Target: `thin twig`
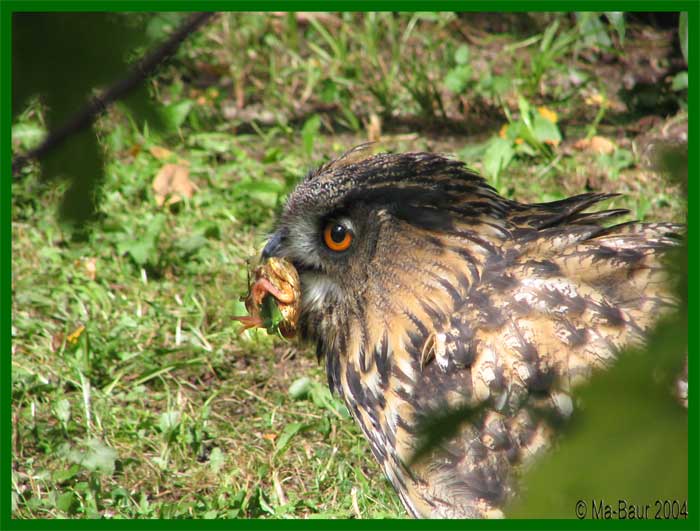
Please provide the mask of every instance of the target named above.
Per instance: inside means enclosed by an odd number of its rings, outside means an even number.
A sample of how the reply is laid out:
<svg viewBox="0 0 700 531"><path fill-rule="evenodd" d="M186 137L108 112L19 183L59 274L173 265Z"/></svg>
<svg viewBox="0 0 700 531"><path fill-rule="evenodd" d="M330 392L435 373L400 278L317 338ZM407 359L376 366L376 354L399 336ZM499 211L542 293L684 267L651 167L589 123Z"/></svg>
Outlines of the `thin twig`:
<svg viewBox="0 0 700 531"><path fill-rule="evenodd" d="M141 59L129 72L127 76L117 81L101 94L91 99L87 105L61 126L50 132L39 146L22 155L17 156L13 161L12 168L13 176L17 177L24 166L31 160L39 159L59 145L72 135L93 123L97 117L105 111L109 105L122 98L156 70L166 59L173 55L182 42L191 34L217 14L200 12L192 15L164 42L157 48Z"/></svg>

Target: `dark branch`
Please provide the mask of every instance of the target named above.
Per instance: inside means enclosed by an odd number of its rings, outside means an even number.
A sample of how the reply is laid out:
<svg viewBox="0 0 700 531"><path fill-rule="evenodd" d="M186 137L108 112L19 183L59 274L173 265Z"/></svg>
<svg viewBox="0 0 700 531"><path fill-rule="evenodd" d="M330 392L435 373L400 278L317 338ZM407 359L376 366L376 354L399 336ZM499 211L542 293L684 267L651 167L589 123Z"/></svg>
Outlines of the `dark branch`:
<svg viewBox="0 0 700 531"><path fill-rule="evenodd" d="M22 155L18 156L13 160L12 169L13 176L17 177L24 166L31 160L39 159L66 140L70 136L88 126L113 103L122 98L156 70L158 66L171 56L186 38L213 17L216 13L196 13L191 16L164 42L157 48L142 58L130 71L127 76L117 81L101 94L91 99L87 105L61 126L50 132L39 146Z"/></svg>

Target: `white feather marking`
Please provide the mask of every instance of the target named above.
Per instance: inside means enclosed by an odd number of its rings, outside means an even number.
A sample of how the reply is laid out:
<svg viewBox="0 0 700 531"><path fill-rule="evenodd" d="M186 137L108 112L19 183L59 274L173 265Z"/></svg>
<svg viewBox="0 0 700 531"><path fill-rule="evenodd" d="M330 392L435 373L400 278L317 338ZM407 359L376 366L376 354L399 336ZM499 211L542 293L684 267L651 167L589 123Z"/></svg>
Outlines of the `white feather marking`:
<svg viewBox="0 0 700 531"><path fill-rule="evenodd" d="M365 376L364 382L368 388L375 398L381 396L382 392L379 373L376 368Z"/></svg>
<svg viewBox="0 0 700 531"><path fill-rule="evenodd" d="M559 391L555 391L551 393L551 399L555 407L561 415L565 418L569 418L573 412L573 402L570 396L563 392Z"/></svg>
<svg viewBox="0 0 700 531"><path fill-rule="evenodd" d="M387 425L391 433L396 433L398 418L398 411L394 408L388 408L385 412L385 417ZM687 384L686 386L686 395L687 393Z"/></svg>
<svg viewBox="0 0 700 531"><path fill-rule="evenodd" d="M304 272L301 277L302 295L302 311L307 312L316 312L320 311L329 304L336 302L340 299L340 288L328 276L318 273Z"/></svg>
<svg viewBox="0 0 700 531"><path fill-rule="evenodd" d="M543 291L556 291L562 294L565 299L576 299L579 295L576 286L571 282L565 279L560 278L552 279L530 278L526 278L521 281L521 285L514 295L514 299L519 302L524 302L533 308L543 313L550 314L554 313L559 314L566 313L568 309L566 303L554 307L541 297Z"/></svg>
<svg viewBox="0 0 700 531"><path fill-rule="evenodd" d="M434 342L435 356L437 363L439 367L443 372L447 371L449 363L449 359L446 353L446 335L443 333L436 333Z"/></svg>
<svg viewBox="0 0 700 531"><path fill-rule="evenodd" d="M411 381L415 381L415 372L411 362L412 361L409 356L399 356L393 360L397 364L400 369Z"/></svg>

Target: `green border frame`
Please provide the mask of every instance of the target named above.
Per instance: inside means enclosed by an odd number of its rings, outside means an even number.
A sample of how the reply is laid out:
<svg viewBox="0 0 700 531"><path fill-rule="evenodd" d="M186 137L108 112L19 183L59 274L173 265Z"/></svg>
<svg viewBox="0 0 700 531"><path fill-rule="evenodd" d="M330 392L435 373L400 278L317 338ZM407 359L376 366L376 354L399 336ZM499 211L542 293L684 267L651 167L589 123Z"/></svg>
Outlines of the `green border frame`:
<svg viewBox="0 0 700 531"><path fill-rule="evenodd" d="M700 35L697 31L700 21L700 2L669 0L534 0L527 2L511 0L477 1L421 0L337 1L331 4L328 0L284 1L154 0L146 2L135 0L110 0L99 2L88 0L0 0L0 452L0 529L146 529L225 529L234 528L269 529L285 528L292 529L337 527L347 529L380 527L384 528L427 529L437 527L444 529L478 528L509 529L700 529L699 462L698 405L693 385L699 381L698 351L700 332L698 321L699 284L696 275L689 275L689 378L691 382L689 405L689 519L675 521L527 520L475 521L452 520L436 521L404 520L341 520L337 521L317 520L136 520L15 520L11 518L11 321L12 284L11 274L11 13L38 11L188 11L196 10L227 11L261 11L284 10L328 11L330 6L335 11L412 11L416 10L447 11L609 11L613 8L619 11L688 11L689 18L689 86L694 89L689 91L689 171L688 196L689 272L700 270L698 255L699 169L700 137L698 127L698 70L690 65L697 65L700 54Z"/></svg>

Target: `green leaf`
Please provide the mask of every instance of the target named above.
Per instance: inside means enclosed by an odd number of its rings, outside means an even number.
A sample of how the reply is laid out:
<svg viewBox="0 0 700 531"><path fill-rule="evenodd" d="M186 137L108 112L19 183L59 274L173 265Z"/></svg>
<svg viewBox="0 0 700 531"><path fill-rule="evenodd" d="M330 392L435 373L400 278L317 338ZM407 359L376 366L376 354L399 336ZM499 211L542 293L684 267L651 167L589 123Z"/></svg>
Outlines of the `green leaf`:
<svg viewBox="0 0 700 531"><path fill-rule="evenodd" d="M172 410L171 411L167 411L161 414L159 418L159 423L158 425L162 433L166 435L170 435L174 433L178 428L180 424L180 412Z"/></svg>
<svg viewBox="0 0 700 531"><path fill-rule="evenodd" d="M17 13L12 19L12 115L22 112L32 97L40 97L45 106L43 112L48 127L51 131L62 126L83 108L96 89L108 86L124 76L137 47L144 42L144 29L147 16L130 14L97 13ZM104 177L102 150L91 127L72 135L40 161L42 177L46 179L67 179L70 184L62 200L59 212L61 219L79 228L96 215L100 201L100 190Z"/></svg>
<svg viewBox="0 0 700 531"><path fill-rule="evenodd" d="M60 494L56 499L56 507L65 513L71 513L72 509L77 501L75 494L71 491Z"/></svg>
<svg viewBox="0 0 700 531"><path fill-rule="evenodd" d="M529 103L526 99L519 95L518 100L518 105L520 116L519 120L527 127L532 130L531 115L531 108Z"/></svg>
<svg viewBox="0 0 700 531"><path fill-rule="evenodd" d="M428 11L430 12L416 12L414 16L416 19L424 21L435 22L439 21L440 17L439 18L439 13Z"/></svg>
<svg viewBox="0 0 700 531"><path fill-rule="evenodd" d="M274 179L259 178L257 179L244 179L235 186L235 193L245 194L266 206L273 208L277 203L280 196L284 191L284 183Z"/></svg>
<svg viewBox="0 0 700 531"><path fill-rule="evenodd" d="M225 457L223 453L219 447L212 448L209 458L209 465L214 472L217 473L221 470L225 463Z"/></svg>
<svg viewBox="0 0 700 531"><path fill-rule="evenodd" d="M190 100L185 100L173 103L164 107L162 113L169 127L175 130L180 128L189 114L193 106L193 102Z"/></svg>
<svg viewBox="0 0 700 531"><path fill-rule="evenodd" d="M121 487L117 487L111 490L111 497L116 500L121 499L128 499L129 497L129 493L125 488Z"/></svg>
<svg viewBox="0 0 700 531"><path fill-rule="evenodd" d="M337 84L331 79L325 79L321 82L320 99L325 103L329 103L334 102L338 99L340 92Z"/></svg>
<svg viewBox="0 0 700 531"><path fill-rule="evenodd" d="M302 127L301 132L305 155L310 158L312 157L316 137L320 131L321 120L318 115L314 115L307 119Z"/></svg>
<svg viewBox="0 0 700 531"><path fill-rule="evenodd" d="M508 165L511 161L514 155L514 151L511 142L505 139L499 138L494 138L491 142L484 155L483 163L485 172L490 178L497 179L500 174Z"/></svg>
<svg viewBox="0 0 700 531"><path fill-rule="evenodd" d="M169 126L168 120L164 113L164 107L154 105L148 90L147 86L142 84L141 86L135 88L118 103L126 108L132 118L140 130L149 127L157 131L161 131L165 129Z"/></svg>
<svg viewBox="0 0 700 531"><path fill-rule="evenodd" d="M192 146L196 146L208 151L215 153L230 153L234 147L234 138L231 134L225 133L212 132L210 133L199 133L188 136L188 144Z"/></svg>
<svg viewBox="0 0 700 531"><path fill-rule="evenodd" d="M43 140L46 130L36 123L21 123L13 126L11 134L12 138L12 145L19 144L23 149L28 150L34 148Z"/></svg>
<svg viewBox="0 0 700 531"><path fill-rule="evenodd" d="M558 29L560 24L559 19L555 19L544 31L542 39L540 43L540 51L545 52L549 51L550 47Z"/></svg>
<svg viewBox="0 0 700 531"><path fill-rule="evenodd" d="M166 13L154 13L148 22L145 31L145 35L151 42L157 42L167 38L170 33L182 22L183 17L183 13L170 12Z"/></svg>
<svg viewBox="0 0 700 531"><path fill-rule="evenodd" d="M278 307L276 300L273 296L268 294L263 299L261 306L260 315L263 321L263 325L269 334L279 334L279 324L283 321L283 317Z"/></svg>
<svg viewBox="0 0 700 531"><path fill-rule="evenodd" d="M290 386L288 392L291 398L295 400L303 399L307 397L310 391L312 383L311 379L307 377L303 377L294 381Z"/></svg>
<svg viewBox="0 0 700 531"><path fill-rule="evenodd" d="M535 137L540 143L544 143L547 141L551 141L556 143L560 142L562 138L558 126L537 113L534 117L532 124L532 132Z"/></svg>
<svg viewBox="0 0 700 531"><path fill-rule="evenodd" d="M688 89L688 71L684 71L677 73L674 77L672 81L671 88L674 91L680 91Z"/></svg>
<svg viewBox="0 0 700 531"><path fill-rule="evenodd" d="M626 27L623 12L604 12L605 16L618 35L621 46L624 42Z"/></svg>
<svg viewBox="0 0 700 531"><path fill-rule="evenodd" d="M351 416L343 403L332 395L327 385L322 385L317 382L313 382L309 395L313 403L317 406L325 409L334 415L343 418L348 418Z"/></svg>
<svg viewBox="0 0 700 531"><path fill-rule="evenodd" d="M681 50L687 65L688 63L688 12L681 12L679 19L679 38Z"/></svg>
<svg viewBox="0 0 700 531"><path fill-rule="evenodd" d="M587 46L602 47L610 47L612 43L608 35L605 27L601 21L599 12L584 12L575 14L578 22L578 28L584 42Z"/></svg>
<svg viewBox="0 0 700 531"><path fill-rule="evenodd" d="M56 470L52 476L55 482L62 483L71 479L77 475L80 472L81 468L79 464L72 464L68 469Z"/></svg>
<svg viewBox="0 0 700 531"><path fill-rule="evenodd" d="M45 158L40 161L43 178L68 178L70 185L62 199L60 207L60 218L71 224L78 226L90 219L96 214L100 198L99 192L103 181L103 155L92 130L86 129L67 138L60 148L48 153Z"/></svg>
<svg viewBox="0 0 700 531"><path fill-rule="evenodd" d="M469 47L465 44L461 44L454 54L455 62L459 65L466 65L469 60Z"/></svg>
<svg viewBox="0 0 700 531"><path fill-rule="evenodd" d="M54 403L52 408L54 416L62 423L65 424L70 420L71 414L71 410L70 403L67 399L63 398L58 400Z"/></svg>
<svg viewBox="0 0 700 531"><path fill-rule="evenodd" d="M134 261L138 266L142 266L148 263L152 263L156 253L155 241L148 239L144 239L140 240L131 240L120 242L116 245L120 254L129 254Z"/></svg>
<svg viewBox="0 0 700 531"><path fill-rule="evenodd" d="M278 438L276 442L275 449L276 453L282 452L287 446L292 438L298 433L303 430L308 428L308 424L298 423L292 423L286 425Z"/></svg>
<svg viewBox="0 0 700 531"><path fill-rule="evenodd" d="M511 78L504 76L497 76L499 75L491 77L491 85L490 87L494 94L498 95L502 95L511 88Z"/></svg>
<svg viewBox="0 0 700 531"><path fill-rule="evenodd" d="M445 77L444 81L446 88L455 94L461 94L468 85L472 74L470 65L460 65L450 70Z"/></svg>
<svg viewBox="0 0 700 531"><path fill-rule="evenodd" d="M158 254L158 243L163 229L165 225L165 215L159 214L152 217L142 236L138 237L125 237L116 243L119 254L129 254L134 261L139 266L143 266L147 264L153 264L157 262Z"/></svg>
<svg viewBox="0 0 700 531"><path fill-rule="evenodd" d="M615 150L612 156L612 162L614 167L618 170L626 169L634 165L635 161L635 156L633 152L629 150L621 148Z"/></svg>
<svg viewBox="0 0 700 531"><path fill-rule="evenodd" d="M481 142L483 143L468 144L458 151L458 157L468 165L472 163L476 160L481 159L489 146L491 142Z"/></svg>
<svg viewBox="0 0 700 531"><path fill-rule="evenodd" d="M177 240L174 245L180 254L185 258L190 257L194 255L208 244L207 238L202 233L195 233Z"/></svg>
<svg viewBox="0 0 700 531"><path fill-rule="evenodd" d="M109 476L113 474L116 460L118 456L117 452L97 439L91 439L86 444L85 450L81 451L72 450L70 454L71 458L89 471Z"/></svg>

